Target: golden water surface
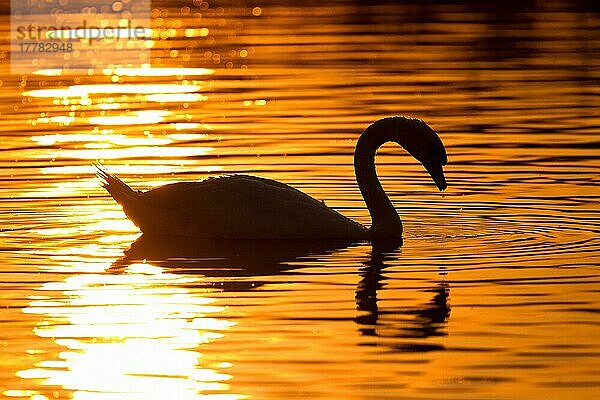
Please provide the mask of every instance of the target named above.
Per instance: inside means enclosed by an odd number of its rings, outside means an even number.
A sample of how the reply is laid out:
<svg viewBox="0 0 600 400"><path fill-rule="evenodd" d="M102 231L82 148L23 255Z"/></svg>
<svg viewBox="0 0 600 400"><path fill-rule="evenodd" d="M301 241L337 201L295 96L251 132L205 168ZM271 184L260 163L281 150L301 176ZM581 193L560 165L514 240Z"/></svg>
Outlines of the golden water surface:
<svg viewBox="0 0 600 400"><path fill-rule="evenodd" d="M485 5L376 5L347 1L281 6L272 1L244 6L193 1L154 2L152 66L83 71L69 76L52 69L25 76L9 74L5 39L0 84L0 395L13 399L375 399L592 399L600 387L599 137L600 17L596 11L561 3L519 7L496 1ZM422 167L399 148L387 144L377 158L379 176L405 223L404 246L379 249L365 242L331 248L323 245L169 241L144 238L94 178L92 163L99 161L134 187L145 189L168 183L230 173L249 173L289 183L364 224L371 222L353 175L352 156L358 134L376 118L400 114L423 118L441 135L450 157L446 172L449 188L440 194ZM9 27L8 10L0 19L4 39Z"/></svg>

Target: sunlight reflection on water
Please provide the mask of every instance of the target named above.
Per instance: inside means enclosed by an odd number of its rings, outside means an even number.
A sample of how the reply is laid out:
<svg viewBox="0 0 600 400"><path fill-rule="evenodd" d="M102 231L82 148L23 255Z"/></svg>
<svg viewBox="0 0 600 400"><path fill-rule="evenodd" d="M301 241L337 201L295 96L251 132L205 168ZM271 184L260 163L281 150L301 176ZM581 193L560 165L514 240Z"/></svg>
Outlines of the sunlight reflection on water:
<svg viewBox="0 0 600 400"><path fill-rule="evenodd" d="M225 392L229 390L227 382L232 376L219 371L230 364L222 363L209 369L202 365L202 356L197 350L198 346L217 340L237 323L224 319L215 318L225 308L213 304L216 299L189 293L183 286L195 283L195 279L163 272L162 268L146 264L131 264L123 275L89 274L72 276L61 282L52 282L41 285L40 294L22 311L28 314L36 314L42 317L34 332L38 337L51 338L57 344L67 349L58 353L58 358L38 362L34 368L17 372L17 376L27 379L41 379L41 385L56 386L73 391L73 398L81 399L98 398L128 398L161 399L165 397L196 398L198 394ZM46 291L63 293L64 299L43 298ZM243 398L244 396L229 394L226 398Z"/></svg>

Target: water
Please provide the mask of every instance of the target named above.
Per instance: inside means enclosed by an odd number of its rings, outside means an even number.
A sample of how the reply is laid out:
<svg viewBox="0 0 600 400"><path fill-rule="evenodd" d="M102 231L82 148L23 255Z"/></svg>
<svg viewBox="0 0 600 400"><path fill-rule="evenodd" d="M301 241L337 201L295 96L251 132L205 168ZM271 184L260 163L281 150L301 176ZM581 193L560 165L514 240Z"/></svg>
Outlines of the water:
<svg viewBox="0 0 600 400"><path fill-rule="evenodd" d="M175 37L157 41L153 54L155 68L197 68L160 70L160 76L140 76L140 70L78 76L10 75L5 62L1 79L0 191L0 392L7 398L143 399L332 398L359 399L579 399L594 398L600 384L599 297L599 228L598 99L600 20L596 11L566 3L515 6L405 5L366 6L358 2L338 1L300 7L264 2L259 10L233 5L155 3L155 30L175 29ZM96 159L133 186L143 188L226 173L248 173L276 179L299 188L363 224L371 221L353 177L352 154L358 134L374 119L399 113L425 119L442 137L449 155L447 192L440 194L420 165L393 144L382 148L377 159L379 177L405 222L404 246L378 249L365 242L339 248L273 244L156 242L145 240L93 178L91 165ZM4 35L9 27L6 15L2 20Z"/></svg>

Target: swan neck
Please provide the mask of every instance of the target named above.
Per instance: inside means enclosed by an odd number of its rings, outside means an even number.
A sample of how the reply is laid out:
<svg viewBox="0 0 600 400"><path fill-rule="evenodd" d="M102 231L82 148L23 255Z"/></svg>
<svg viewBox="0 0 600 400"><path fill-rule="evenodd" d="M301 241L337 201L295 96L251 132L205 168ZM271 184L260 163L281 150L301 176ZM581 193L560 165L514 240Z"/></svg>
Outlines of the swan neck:
<svg viewBox="0 0 600 400"><path fill-rule="evenodd" d="M381 120L367 128L362 134L357 143L354 159L354 164L356 179L372 220L370 231L372 237L401 237L402 229L401 221L389 198L383 189L376 173L375 158L377 150L385 143L393 140L393 120Z"/></svg>

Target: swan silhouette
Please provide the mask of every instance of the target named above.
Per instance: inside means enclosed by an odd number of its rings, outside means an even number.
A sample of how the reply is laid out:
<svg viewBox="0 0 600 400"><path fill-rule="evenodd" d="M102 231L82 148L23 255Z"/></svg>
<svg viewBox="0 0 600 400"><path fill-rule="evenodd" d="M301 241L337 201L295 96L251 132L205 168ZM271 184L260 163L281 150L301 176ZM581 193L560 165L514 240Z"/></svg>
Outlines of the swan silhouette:
<svg viewBox="0 0 600 400"><path fill-rule="evenodd" d="M357 182L372 219L372 226L368 228L344 216L323 203L292 187L273 180L245 175L235 175L210 178L200 182L183 182L165 185L145 192L133 190L119 179L97 165L97 175L103 182L103 186L122 207L128 218L145 234L234 239L336 239L369 240L402 237L402 224L400 218L378 180L375 167L375 155L378 148L387 142L396 142L422 163L440 190L447 188L442 166L448 162L444 144L434 130L421 120L396 116L377 120L364 130L357 143L354 156L354 165Z"/></svg>

